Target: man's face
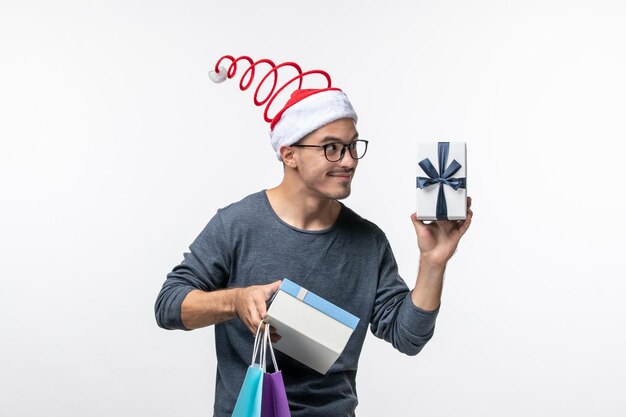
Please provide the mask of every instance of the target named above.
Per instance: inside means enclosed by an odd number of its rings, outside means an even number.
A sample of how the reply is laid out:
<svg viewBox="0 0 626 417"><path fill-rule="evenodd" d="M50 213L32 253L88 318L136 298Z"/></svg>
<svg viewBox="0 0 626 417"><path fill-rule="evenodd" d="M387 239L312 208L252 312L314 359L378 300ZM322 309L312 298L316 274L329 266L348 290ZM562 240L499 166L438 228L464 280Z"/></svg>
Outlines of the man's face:
<svg viewBox="0 0 626 417"><path fill-rule="evenodd" d="M358 161L352 158L347 149L342 159L336 162L329 162L324 155L324 149L312 147L293 147L294 153L294 158L297 163L297 171L302 182L306 189L316 195L331 199L342 199L348 197L351 191L351 183ZM351 143L359 137L352 119L343 118L330 123L316 130L297 143L299 145L320 145L335 144L339 151L343 145Z"/></svg>

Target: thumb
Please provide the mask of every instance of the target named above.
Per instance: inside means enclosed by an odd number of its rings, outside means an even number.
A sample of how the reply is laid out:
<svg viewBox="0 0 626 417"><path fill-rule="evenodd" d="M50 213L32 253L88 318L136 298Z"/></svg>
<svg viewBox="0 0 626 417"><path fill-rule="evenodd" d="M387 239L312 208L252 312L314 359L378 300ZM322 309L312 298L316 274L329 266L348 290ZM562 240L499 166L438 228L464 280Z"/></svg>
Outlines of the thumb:
<svg viewBox="0 0 626 417"><path fill-rule="evenodd" d="M279 288L282 283L282 280L279 280L265 286L265 294L266 300L269 300Z"/></svg>
<svg viewBox="0 0 626 417"><path fill-rule="evenodd" d="M416 232L417 233L419 233L420 230L426 227L426 226L423 222L423 221L417 219L416 214L417 213L413 213L410 217Z"/></svg>

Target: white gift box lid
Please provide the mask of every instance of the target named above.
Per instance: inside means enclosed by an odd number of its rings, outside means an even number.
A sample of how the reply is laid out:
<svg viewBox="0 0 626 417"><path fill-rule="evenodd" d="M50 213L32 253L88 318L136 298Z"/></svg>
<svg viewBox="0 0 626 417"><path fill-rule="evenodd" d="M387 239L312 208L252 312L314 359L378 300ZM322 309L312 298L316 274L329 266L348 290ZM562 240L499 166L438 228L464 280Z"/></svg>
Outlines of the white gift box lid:
<svg viewBox="0 0 626 417"><path fill-rule="evenodd" d="M323 374L328 370L341 354L358 323L359 318L285 278L281 286L272 299L265 319L277 330L282 339L273 345L278 350L286 354Z"/></svg>

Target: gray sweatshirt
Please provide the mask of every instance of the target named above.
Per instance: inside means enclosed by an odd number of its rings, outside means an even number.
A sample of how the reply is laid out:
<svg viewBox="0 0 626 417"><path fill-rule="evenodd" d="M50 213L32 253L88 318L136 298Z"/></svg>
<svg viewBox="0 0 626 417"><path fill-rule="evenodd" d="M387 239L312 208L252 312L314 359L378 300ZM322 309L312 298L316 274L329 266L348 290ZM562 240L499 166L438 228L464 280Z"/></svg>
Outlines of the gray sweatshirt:
<svg viewBox="0 0 626 417"><path fill-rule="evenodd" d="M399 351L409 355L416 355L433 335L437 312L425 312L412 303L409 289L398 273L397 265L386 236L376 225L362 218L344 205L336 222L332 227L321 231L307 231L295 228L282 221L271 208L265 192L261 191L219 210L191 245L182 262L168 274L156 301L155 314L159 327L186 330L181 320L181 304L186 295L195 288L205 291L271 283L279 279L287 278L358 317L360 321L342 354L326 375L322 375L276 350L276 359L283 376L292 416L353 416L358 402L355 381L360 353L369 326L374 335L389 342ZM215 325L215 340L218 365L217 369L214 417L230 417L252 355L254 337L239 318Z"/></svg>

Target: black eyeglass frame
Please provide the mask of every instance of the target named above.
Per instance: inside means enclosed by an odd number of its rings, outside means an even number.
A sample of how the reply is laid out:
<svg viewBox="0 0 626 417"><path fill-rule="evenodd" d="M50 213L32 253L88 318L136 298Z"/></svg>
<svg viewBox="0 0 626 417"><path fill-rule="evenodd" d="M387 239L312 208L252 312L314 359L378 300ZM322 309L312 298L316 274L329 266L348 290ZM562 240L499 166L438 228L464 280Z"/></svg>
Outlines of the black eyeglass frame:
<svg viewBox="0 0 626 417"><path fill-rule="evenodd" d="M346 144L341 144L343 149L341 149L339 158L335 160L330 159L327 154L327 148L331 146L337 146L341 142L334 142L323 145L294 144L289 146L295 147L318 148L323 148L325 158L330 162L337 162L342 160L345 155L347 148L350 155L354 160L358 160L363 158L367 152L368 146L368 140L358 139ZM365 144L365 148L362 155L358 157L353 156L353 150L356 149L356 145L360 142Z"/></svg>

